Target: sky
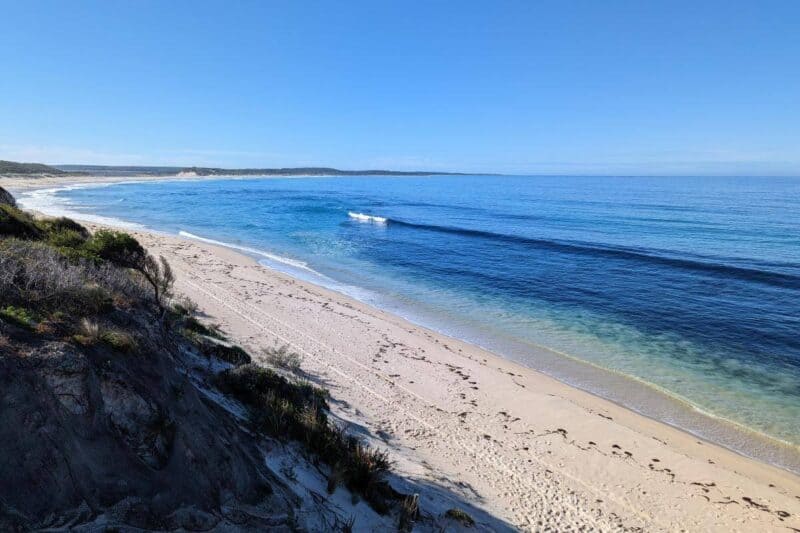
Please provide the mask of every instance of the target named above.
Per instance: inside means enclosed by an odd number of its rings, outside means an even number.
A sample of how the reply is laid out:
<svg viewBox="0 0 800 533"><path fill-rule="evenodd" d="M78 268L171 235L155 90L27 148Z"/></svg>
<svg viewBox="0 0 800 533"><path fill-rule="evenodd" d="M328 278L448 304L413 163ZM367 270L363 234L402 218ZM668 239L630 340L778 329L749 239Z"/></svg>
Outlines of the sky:
<svg viewBox="0 0 800 533"><path fill-rule="evenodd" d="M377 168L537 174L673 174L800 175L800 3L796 1L502 1L217 1L0 1L0 159L63 164L187 165L237 167L331 166L350 169Z"/></svg>

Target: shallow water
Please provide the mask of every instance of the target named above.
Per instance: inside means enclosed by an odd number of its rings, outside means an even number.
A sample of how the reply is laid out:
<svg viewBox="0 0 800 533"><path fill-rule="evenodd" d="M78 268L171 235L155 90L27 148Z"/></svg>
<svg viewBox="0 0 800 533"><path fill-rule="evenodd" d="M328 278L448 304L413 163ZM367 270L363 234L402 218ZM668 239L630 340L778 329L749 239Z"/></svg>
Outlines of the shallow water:
<svg viewBox="0 0 800 533"><path fill-rule="evenodd" d="M26 207L80 213L128 221L163 231L186 233L247 248L268 265L342 291L445 332L479 344L653 416L681 425L681 418L612 380L597 378L570 362L572 358L638 379L706 413L797 446L800 440L800 178L674 178L438 176L422 178L381 177L217 180L136 183L34 192L21 200ZM563 353L555 357L540 346Z"/></svg>

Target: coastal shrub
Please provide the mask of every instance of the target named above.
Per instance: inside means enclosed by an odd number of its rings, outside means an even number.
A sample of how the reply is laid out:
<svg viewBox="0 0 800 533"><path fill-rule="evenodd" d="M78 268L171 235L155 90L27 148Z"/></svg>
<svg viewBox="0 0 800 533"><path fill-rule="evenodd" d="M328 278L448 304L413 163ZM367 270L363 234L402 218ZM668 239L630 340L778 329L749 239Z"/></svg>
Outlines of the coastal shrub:
<svg viewBox="0 0 800 533"><path fill-rule="evenodd" d="M137 351L138 345L134 337L130 334L124 331L116 329L104 329L99 334L99 340L113 349L120 352L127 353L131 353Z"/></svg>
<svg viewBox="0 0 800 533"><path fill-rule="evenodd" d="M184 319L183 325L184 329L190 332L222 340L224 340L224 337L215 326L207 326L200 322L196 318L189 316Z"/></svg>
<svg viewBox="0 0 800 533"><path fill-rule="evenodd" d="M295 373L299 373L301 368L303 357L299 354L290 350L287 344L282 346L269 348L263 350L264 357L269 364L277 368L280 368Z"/></svg>
<svg viewBox="0 0 800 533"><path fill-rule="evenodd" d="M87 252L121 267L133 269L141 274L150 285L154 294L154 301L163 315L166 310L166 302L171 295L171 291L174 281L174 274L169 264L163 257L155 258L146 252L139 242L127 233L109 230L99 230L86 243L84 248Z"/></svg>
<svg viewBox="0 0 800 533"><path fill-rule="evenodd" d="M0 319L32 331L36 324L35 316L25 308L12 306L7 306L0 310Z"/></svg>
<svg viewBox="0 0 800 533"><path fill-rule="evenodd" d="M174 274L169 264L162 255L157 260L151 256L147 255L140 271L153 288L154 294L154 300L162 314L166 312L165 302L172 296L172 289L175 279Z"/></svg>
<svg viewBox="0 0 800 533"><path fill-rule="evenodd" d="M0 204L10 205L12 207L16 207L16 202L14 198L11 194L1 187L0 188ZM0 162L0 168L3 166Z"/></svg>
<svg viewBox="0 0 800 533"><path fill-rule="evenodd" d="M208 357L213 357L237 366L248 364L252 362L250 355L240 347L235 345L229 344L223 341L215 341L207 338L195 339L196 344L202 353Z"/></svg>
<svg viewBox="0 0 800 533"><path fill-rule="evenodd" d="M37 221L32 216L3 203L0 207L0 305L23 303L37 309L41 308L51 311L62 309L84 315L108 311L110 302L144 303L154 300L145 287L148 286L158 302L169 294L173 278L171 271L162 259L160 263L147 255L133 238L117 232L99 232L91 238L85 227L67 218L56 218ZM136 261L142 276L132 276L126 267ZM125 263L126 268L121 268L114 261Z"/></svg>
<svg viewBox="0 0 800 533"><path fill-rule="evenodd" d="M177 297L172 303L172 310L178 317L190 317L198 312L198 306L194 301L186 297Z"/></svg>
<svg viewBox="0 0 800 533"><path fill-rule="evenodd" d="M84 243L86 239L77 231L66 229L60 229L48 232L47 237L47 243L59 248L67 248L73 250L78 250ZM83 253L76 256L84 257Z"/></svg>
<svg viewBox="0 0 800 533"><path fill-rule="evenodd" d="M445 512L445 517L452 519L459 522L463 525L467 527L472 527L475 523L474 519L470 515L464 511L458 508L452 508Z"/></svg>
<svg viewBox="0 0 800 533"><path fill-rule="evenodd" d="M370 448L357 437L347 434L344 428L333 423L327 417L327 392L307 382L293 382L271 370L254 364L248 364L219 374L216 379L217 386L225 393L232 395L248 407L254 428L274 437L291 439L301 442L310 453L329 466L350 490L363 496L377 512L386 512L389 507L386 499L393 497L393 492L383 478L390 465L387 452Z"/></svg>
<svg viewBox="0 0 800 533"><path fill-rule="evenodd" d="M43 232L32 216L8 204L0 204L0 236L13 237L28 239L38 239L42 237Z"/></svg>
<svg viewBox="0 0 800 533"><path fill-rule="evenodd" d="M137 240L127 233L109 230L99 230L88 239L85 245L85 250L101 259L105 260L126 268L141 269L146 253L144 249Z"/></svg>
<svg viewBox="0 0 800 533"><path fill-rule="evenodd" d="M87 318L83 318L79 323L78 332L73 336L73 340L83 345L92 345L96 343L100 340L100 334L101 330L98 323Z"/></svg>
<svg viewBox="0 0 800 533"><path fill-rule="evenodd" d="M58 311L82 315L104 313L111 309L114 297L142 298L143 290L123 272L105 265L97 266L85 262L75 263L68 261L54 248L42 242L23 241L16 239L1 239L0 244L0 305L22 305L46 313Z"/></svg>
<svg viewBox="0 0 800 533"><path fill-rule="evenodd" d="M81 237L82 241L86 241L90 237L90 233L84 226L77 222L66 217L57 217L42 220L40 223L41 227L48 233L55 233L63 231L73 232Z"/></svg>

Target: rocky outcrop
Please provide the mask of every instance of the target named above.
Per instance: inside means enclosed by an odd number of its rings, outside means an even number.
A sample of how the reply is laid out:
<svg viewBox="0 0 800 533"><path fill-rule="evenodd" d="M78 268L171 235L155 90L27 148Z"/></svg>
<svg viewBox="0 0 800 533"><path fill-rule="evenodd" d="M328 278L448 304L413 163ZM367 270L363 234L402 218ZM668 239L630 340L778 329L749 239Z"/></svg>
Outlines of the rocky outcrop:
<svg viewBox="0 0 800 533"><path fill-rule="evenodd" d="M11 194L1 187L0 188L0 205L6 204L16 208L16 203L14 198Z"/></svg>
<svg viewBox="0 0 800 533"><path fill-rule="evenodd" d="M285 529L296 497L266 465L257 440L243 428L235 416L209 399L197 385L196 366L189 365L190 353L166 340L136 354L122 354L99 345L86 348L61 341L42 341L33 334L0 324L0 474L0 531L19 531L43 528L74 528L80 530L103 530L110 527L205 530L213 528L242 530Z"/></svg>

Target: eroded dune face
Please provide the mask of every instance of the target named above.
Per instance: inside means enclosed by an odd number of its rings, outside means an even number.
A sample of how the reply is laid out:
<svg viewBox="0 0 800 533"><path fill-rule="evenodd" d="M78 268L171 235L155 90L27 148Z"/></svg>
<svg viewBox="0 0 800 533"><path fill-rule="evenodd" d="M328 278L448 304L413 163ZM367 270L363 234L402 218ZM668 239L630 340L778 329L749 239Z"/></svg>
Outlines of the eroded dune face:
<svg viewBox="0 0 800 533"><path fill-rule="evenodd" d="M0 345L0 449L5 450L0 465L0 531L24 530L93 523L98 520L147 529L204 529L244 520L255 527L275 526L274 517L285 516L293 497L265 464L253 438L245 434L231 414L205 398L188 377L189 363L179 348L163 348L154 343L136 354L121 354L96 346L86 348L59 341L45 341L30 332L3 327L4 344ZM162 346L171 345L165 337Z"/></svg>

